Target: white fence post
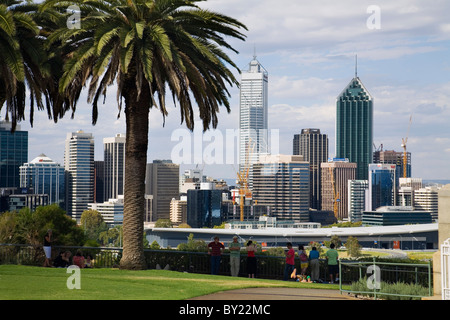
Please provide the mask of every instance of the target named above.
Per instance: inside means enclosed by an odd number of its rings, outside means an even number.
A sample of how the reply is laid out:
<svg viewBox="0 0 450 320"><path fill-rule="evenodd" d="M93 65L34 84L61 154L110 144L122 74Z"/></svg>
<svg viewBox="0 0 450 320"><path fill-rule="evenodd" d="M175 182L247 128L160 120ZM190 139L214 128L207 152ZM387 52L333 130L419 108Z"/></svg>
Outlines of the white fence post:
<svg viewBox="0 0 450 320"><path fill-rule="evenodd" d="M450 300L450 239L449 237L441 246L441 270L442 292L442 299L445 300Z"/></svg>

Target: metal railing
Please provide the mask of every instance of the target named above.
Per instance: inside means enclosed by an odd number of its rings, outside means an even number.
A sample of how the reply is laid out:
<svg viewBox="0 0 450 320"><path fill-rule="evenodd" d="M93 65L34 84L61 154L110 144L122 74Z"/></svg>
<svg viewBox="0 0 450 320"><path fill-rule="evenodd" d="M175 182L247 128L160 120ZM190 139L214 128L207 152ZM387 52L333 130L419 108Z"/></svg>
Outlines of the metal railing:
<svg viewBox="0 0 450 320"><path fill-rule="evenodd" d="M339 287L341 292L351 293L356 295L369 296L377 299L377 297L388 298L391 296L407 298L420 298L432 295L432 267L431 262L419 264L413 263L400 263L378 262L374 259L372 262L368 261L339 261ZM397 292L393 289L394 285L400 285L407 289L415 293ZM343 289L343 283L350 284L356 283L356 286L350 285L351 289Z"/></svg>

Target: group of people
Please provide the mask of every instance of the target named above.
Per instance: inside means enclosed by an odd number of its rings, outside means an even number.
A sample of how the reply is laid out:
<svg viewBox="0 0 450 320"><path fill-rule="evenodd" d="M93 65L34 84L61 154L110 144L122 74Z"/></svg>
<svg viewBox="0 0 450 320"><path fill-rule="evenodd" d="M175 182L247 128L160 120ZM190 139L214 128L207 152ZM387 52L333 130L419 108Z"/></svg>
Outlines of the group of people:
<svg viewBox="0 0 450 320"><path fill-rule="evenodd" d="M219 237L215 236L213 241L208 244L208 253L211 257L211 274L216 276L219 272L220 264L222 255L225 248L224 244L219 241ZM230 256L230 266L231 276L236 277L239 275L241 255L241 245L238 240L238 236L234 236L233 241L229 244ZM257 270L257 263L255 254L257 250L255 243L250 239L245 246L247 254L247 273L249 278L255 278Z"/></svg>
<svg viewBox="0 0 450 320"><path fill-rule="evenodd" d="M295 260L295 250L290 242L286 244L287 249L285 252L286 259L285 261L284 280L292 279L303 282L315 282L319 281L319 260L320 254L316 247L312 247L308 255L303 245L299 245L298 250L298 258L300 261L300 272L297 272ZM208 244L208 253L211 257L211 274L215 275L219 274L221 258L225 248L224 244L219 241L219 237L215 236L213 241ZM229 243L230 259L230 270L231 276L236 277L239 275L241 255L241 245L238 240L238 236L234 236L233 241ZM330 283L334 283L334 281L338 281L338 273L339 275L338 263L339 255L333 242L325 255L327 262L330 279ZM256 246L250 239L245 246L247 254L247 273L249 278L254 278L257 270L257 263L255 254L257 250ZM311 272L308 274L308 267Z"/></svg>
<svg viewBox="0 0 450 320"><path fill-rule="evenodd" d="M300 272L297 272L295 265L295 251L290 242L286 244L287 250L285 251L286 259L284 275L283 280L293 279L297 281L306 282L315 282L319 281L319 260L320 254L315 246L312 248L308 255L303 245L299 245L298 250L298 257L300 261ZM333 243L331 243L330 248L325 255L327 261L328 271L330 278L330 283L333 283L338 280L339 269L338 264L339 255ZM310 276L307 272L309 267L310 271Z"/></svg>
<svg viewBox="0 0 450 320"><path fill-rule="evenodd" d="M66 268L71 265L75 265L81 268L88 268L92 267L92 256L89 255L85 258L79 249L71 260L72 253L69 251L60 251L58 255L53 262L51 260L52 256L51 251L53 239L52 229L49 229L44 237L43 246L44 251L45 255L44 267L49 267Z"/></svg>

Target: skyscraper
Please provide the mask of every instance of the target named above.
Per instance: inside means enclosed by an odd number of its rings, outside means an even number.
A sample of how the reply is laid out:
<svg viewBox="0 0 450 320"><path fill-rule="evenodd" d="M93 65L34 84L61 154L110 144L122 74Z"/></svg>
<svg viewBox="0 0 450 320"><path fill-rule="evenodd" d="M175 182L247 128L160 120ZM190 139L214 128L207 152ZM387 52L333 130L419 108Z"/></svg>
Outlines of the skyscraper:
<svg viewBox="0 0 450 320"><path fill-rule="evenodd" d="M293 144L293 155L303 155L304 161L308 161L310 166L310 206L311 208L320 210L321 206L321 169L320 164L323 162L327 162L328 156L328 138L326 134L321 134L319 129L302 129L301 134L294 135Z"/></svg>
<svg viewBox="0 0 450 320"><path fill-rule="evenodd" d="M298 155L264 155L260 157L260 161L254 164L254 175L253 198L257 201L258 205L270 206L270 215L276 217L280 220L290 220L298 222L309 222L309 162L303 161L303 157Z"/></svg>
<svg viewBox="0 0 450 320"><path fill-rule="evenodd" d="M61 208L66 209L65 204L65 175L64 168L60 164L55 162L50 158L43 154L41 154L30 162L28 163L24 163L20 168L20 188L32 188L34 194L44 194L48 195L50 204L58 204Z"/></svg>
<svg viewBox="0 0 450 320"><path fill-rule="evenodd" d="M368 176L368 165L372 163L373 145L373 98L364 86L356 73L355 76L337 98L336 107L336 158L347 158L349 161L357 164L356 180L367 180Z"/></svg>
<svg viewBox="0 0 450 320"><path fill-rule="evenodd" d="M117 199L119 195L123 195L124 193L125 158L125 143L126 139L124 134L117 134L115 137L103 138L104 150L104 198L106 202L109 199Z"/></svg>
<svg viewBox="0 0 450 320"><path fill-rule="evenodd" d="M66 173L66 198L67 212L75 221L80 222L82 212L88 209L88 203L92 203L94 198L94 139L91 133L86 133L80 130L76 132L68 133L66 138L64 160L64 165Z"/></svg>
<svg viewBox="0 0 450 320"><path fill-rule="evenodd" d="M170 219L170 203L173 198L179 199L179 165L174 163L170 160L154 160L153 163L147 164L145 182L146 180L145 195L153 195L152 208L152 217L150 217L151 221L156 221L159 219Z"/></svg>
<svg viewBox="0 0 450 320"><path fill-rule="evenodd" d="M249 187L252 188L253 182L253 172L252 165L258 161L260 154L268 154L268 73L255 57L249 64L249 69L242 72L240 87L239 140L239 160L240 170L246 163L246 158L248 155L249 173Z"/></svg>
<svg viewBox="0 0 450 320"><path fill-rule="evenodd" d="M11 132L12 123L8 121L0 120L0 188L18 188L20 185L19 167L28 161L28 131L22 131L19 125L16 126L15 132Z"/></svg>

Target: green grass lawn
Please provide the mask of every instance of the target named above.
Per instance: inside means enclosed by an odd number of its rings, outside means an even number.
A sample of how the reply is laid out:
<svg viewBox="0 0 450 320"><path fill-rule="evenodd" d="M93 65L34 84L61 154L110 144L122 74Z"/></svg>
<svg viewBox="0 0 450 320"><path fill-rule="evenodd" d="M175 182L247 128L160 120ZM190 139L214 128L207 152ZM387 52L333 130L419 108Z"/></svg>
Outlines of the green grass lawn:
<svg viewBox="0 0 450 320"><path fill-rule="evenodd" d="M80 270L81 289L68 289L67 282L72 273L67 273L67 269L34 267L30 266L0 265L0 300L142 300L181 300L226 290L254 287L293 287L329 289L338 289L338 285L290 282L274 280L239 278L234 278L227 276L218 276L184 273L174 271L156 270L133 271L114 269L84 269Z"/></svg>

